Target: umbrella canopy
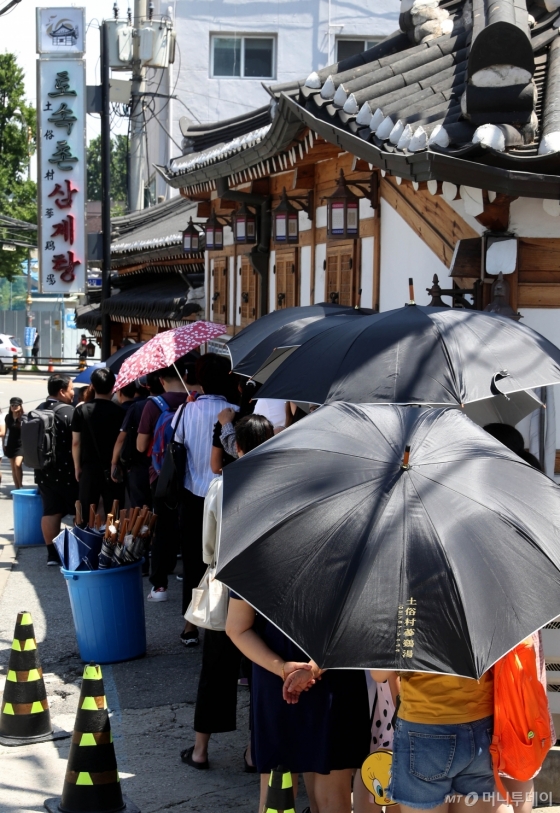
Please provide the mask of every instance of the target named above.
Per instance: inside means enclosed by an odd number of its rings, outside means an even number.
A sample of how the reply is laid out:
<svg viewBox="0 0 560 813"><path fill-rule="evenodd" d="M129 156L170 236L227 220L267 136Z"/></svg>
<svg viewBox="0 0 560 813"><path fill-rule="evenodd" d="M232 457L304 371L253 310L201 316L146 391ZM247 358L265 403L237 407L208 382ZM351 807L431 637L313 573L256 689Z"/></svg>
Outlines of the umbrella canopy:
<svg viewBox="0 0 560 813"><path fill-rule="evenodd" d="M252 376L276 348L288 345L300 345L303 340L299 331L328 317L344 314L354 315L373 312L334 304L321 303L309 306L287 308L271 312L250 324L228 342L228 349L231 355L233 371L242 375Z"/></svg>
<svg viewBox="0 0 560 813"><path fill-rule="evenodd" d="M104 362L98 362L90 366L88 366L79 373L73 380L73 384L89 384L91 380L91 376L94 370L107 366Z"/></svg>
<svg viewBox="0 0 560 813"><path fill-rule="evenodd" d="M209 322L197 321L158 334L144 344L142 348L132 356L125 360L119 372L115 386L115 390L120 389L143 375L168 367L192 350L209 340L223 334L225 330L224 326Z"/></svg>
<svg viewBox="0 0 560 813"><path fill-rule="evenodd" d="M560 349L531 329L500 315L459 309L412 306L362 317L344 326L336 325L309 340L290 354L269 378L259 392L259 397L318 403L345 401L356 403L408 403L446 405L459 405L514 392L560 382Z"/></svg>
<svg viewBox="0 0 560 813"><path fill-rule="evenodd" d="M420 408L385 405L354 405L342 403L323 407L224 469L224 499L218 577L284 632L323 668L372 668L446 673L477 678L516 644L560 614L560 488L478 427L457 408ZM411 446L408 464L405 459L405 446Z"/></svg>

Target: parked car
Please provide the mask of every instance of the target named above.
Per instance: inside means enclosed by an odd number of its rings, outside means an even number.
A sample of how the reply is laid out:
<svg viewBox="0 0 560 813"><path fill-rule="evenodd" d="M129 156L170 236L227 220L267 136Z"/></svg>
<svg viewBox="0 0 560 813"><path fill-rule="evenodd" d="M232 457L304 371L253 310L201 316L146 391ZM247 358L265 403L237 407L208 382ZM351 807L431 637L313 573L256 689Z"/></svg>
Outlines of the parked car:
<svg viewBox="0 0 560 813"><path fill-rule="evenodd" d="M13 357L16 354L20 359L23 355L23 350L17 338L6 334L0 334L0 374L7 372L11 368Z"/></svg>

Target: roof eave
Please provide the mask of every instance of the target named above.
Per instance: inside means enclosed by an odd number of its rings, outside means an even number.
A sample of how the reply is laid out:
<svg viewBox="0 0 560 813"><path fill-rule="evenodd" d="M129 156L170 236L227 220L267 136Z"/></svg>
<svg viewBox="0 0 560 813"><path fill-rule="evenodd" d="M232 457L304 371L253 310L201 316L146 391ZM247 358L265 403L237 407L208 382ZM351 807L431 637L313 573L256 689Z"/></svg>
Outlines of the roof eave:
<svg viewBox="0 0 560 813"><path fill-rule="evenodd" d="M295 117L327 141L379 168L397 176L418 182L431 180L446 181L456 184L490 190L507 195L553 199L560 199L560 175L519 171L520 159L511 159L517 166L511 169L500 168L461 158L431 149L409 154L389 153L349 132L318 118L289 97L283 96L280 106L288 106Z"/></svg>
<svg viewBox="0 0 560 813"><path fill-rule="evenodd" d="M271 157L288 146L294 139L303 127L302 121L287 104L288 97L283 95L280 100L277 113L268 132L260 142L229 157L225 160L217 162L193 171L178 175L172 175L166 167L155 165L156 169L169 185L175 188L184 188L226 177L253 166L261 161Z"/></svg>

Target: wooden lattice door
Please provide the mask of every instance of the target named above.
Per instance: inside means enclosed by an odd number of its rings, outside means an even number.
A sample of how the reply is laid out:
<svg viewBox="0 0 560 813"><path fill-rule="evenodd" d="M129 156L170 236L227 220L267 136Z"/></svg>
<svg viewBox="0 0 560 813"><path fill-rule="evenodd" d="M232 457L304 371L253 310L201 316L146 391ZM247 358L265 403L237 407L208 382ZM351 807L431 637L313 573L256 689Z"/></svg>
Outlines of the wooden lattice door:
<svg viewBox="0 0 560 813"><path fill-rule="evenodd" d="M279 309L296 306L299 300L298 293L297 254L296 248L292 250L277 252L276 257L276 308Z"/></svg>
<svg viewBox="0 0 560 813"><path fill-rule="evenodd" d="M353 241L339 245L327 247L326 270L326 301L341 305L352 306L356 303L355 243Z"/></svg>
<svg viewBox="0 0 560 813"><path fill-rule="evenodd" d="M241 321L241 326L244 327L254 321L257 317L258 283L258 275L256 271L253 267L248 257L241 257L241 267L240 271L241 283L241 303L240 307Z"/></svg>
<svg viewBox="0 0 560 813"><path fill-rule="evenodd" d="M228 261L226 257L223 257L214 259L214 267L212 272L213 280L212 313L212 318L215 323L222 324L227 324L228 296Z"/></svg>

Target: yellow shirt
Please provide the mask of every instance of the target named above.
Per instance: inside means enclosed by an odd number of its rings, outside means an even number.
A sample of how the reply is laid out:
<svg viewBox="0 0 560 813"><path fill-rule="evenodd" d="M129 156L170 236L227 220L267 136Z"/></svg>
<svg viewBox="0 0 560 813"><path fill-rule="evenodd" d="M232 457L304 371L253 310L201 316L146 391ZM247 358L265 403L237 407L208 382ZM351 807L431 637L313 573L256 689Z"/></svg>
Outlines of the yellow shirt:
<svg viewBox="0 0 560 813"><path fill-rule="evenodd" d="M452 676L414 672L400 674L401 687L400 694L401 700L398 716L407 722L442 725L468 723L493 715L494 711L494 683L492 669L483 675L479 681L472 679Z"/></svg>

